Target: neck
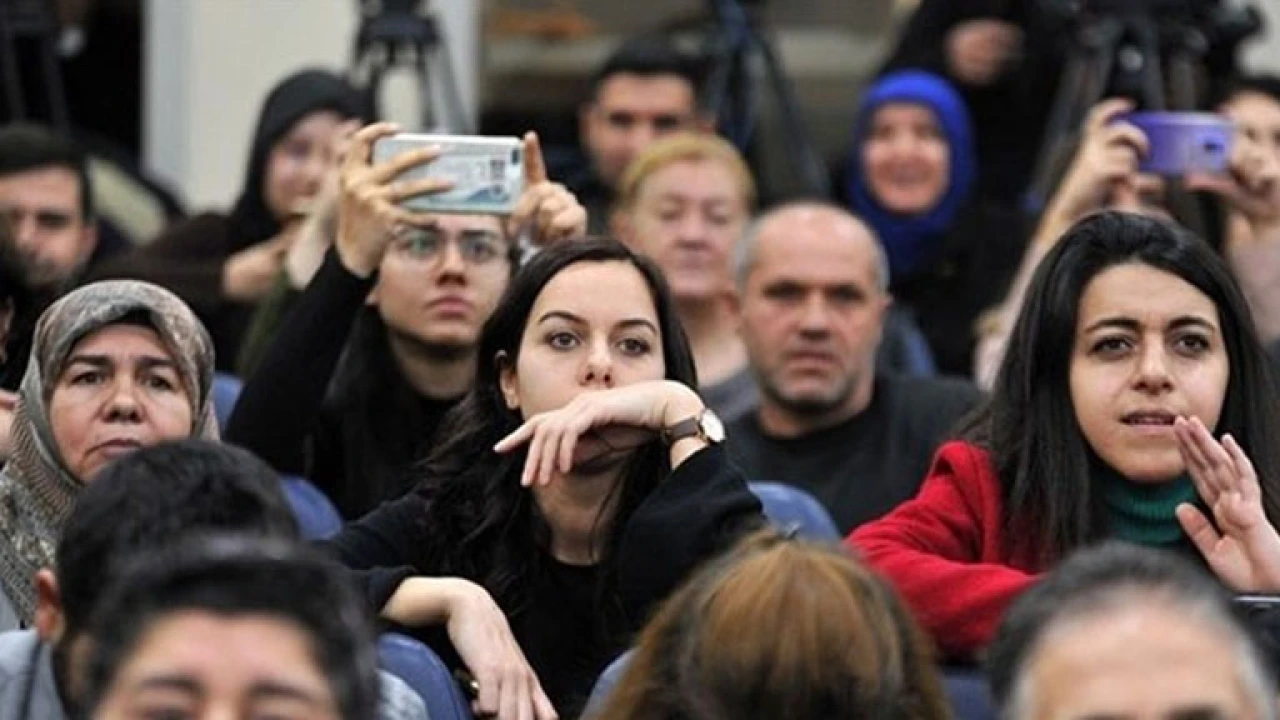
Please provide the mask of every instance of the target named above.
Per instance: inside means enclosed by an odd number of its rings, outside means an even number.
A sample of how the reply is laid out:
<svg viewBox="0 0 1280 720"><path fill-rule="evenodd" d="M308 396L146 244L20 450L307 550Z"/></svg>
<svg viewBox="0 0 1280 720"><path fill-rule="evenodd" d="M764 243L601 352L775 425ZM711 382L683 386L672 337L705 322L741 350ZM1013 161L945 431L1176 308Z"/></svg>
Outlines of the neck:
<svg viewBox="0 0 1280 720"><path fill-rule="evenodd" d="M736 322L730 302L726 300L692 300L678 303L677 314L689 339L700 384L714 385L731 377L747 365L748 361L745 345L737 331Z"/></svg>
<svg viewBox="0 0 1280 720"><path fill-rule="evenodd" d="M570 476L558 478L547 486L534 489L535 499L551 527L551 553L556 560L569 565L590 566L599 563L601 547L600 539L611 524L616 507L617 495L613 491L622 474L620 469L587 477Z"/></svg>
<svg viewBox="0 0 1280 720"><path fill-rule="evenodd" d="M760 426L766 435L781 438L799 437L831 427L847 421L866 410L872 401L874 384L874 372L860 372L853 384L853 390L843 402L829 409L816 411L806 409L802 411L786 405L766 391L763 393L758 415Z"/></svg>
<svg viewBox="0 0 1280 720"><path fill-rule="evenodd" d="M428 347L419 342L391 333L389 337L389 347L396 366L409 384L421 396L434 399L455 398L467 392L474 382L475 364L475 348L460 349Z"/></svg>

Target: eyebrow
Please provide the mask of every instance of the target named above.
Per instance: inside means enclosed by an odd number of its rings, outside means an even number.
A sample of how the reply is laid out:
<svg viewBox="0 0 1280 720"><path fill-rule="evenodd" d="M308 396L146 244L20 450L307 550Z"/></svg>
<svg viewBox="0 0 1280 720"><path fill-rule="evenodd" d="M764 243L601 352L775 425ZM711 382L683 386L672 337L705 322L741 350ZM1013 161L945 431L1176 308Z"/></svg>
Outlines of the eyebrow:
<svg viewBox="0 0 1280 720"><path fill-rule="evenodd" d="M249 693L251 699L263 699L282 698L298 700L313 705L320 704L320 699L302 688L274 681L263 681L252 684Z"/></svg>
<svg viewBox="0 0 1280 720"><path fill-rule="evenodd" d="M587 321L580 317L566 311L553 310L543 314L537 322L541 324L554 319L561 319L577 325L588 325ZM616 323L615 327L619 328L634 327L644 327L659 335L661 334L656 326L648 320L643 318L627 318Z"/></svg>
<svg viewBox="0 0 1280 720"><path fill-rule="evenodd" d="M106 355L77 354L70 357L66 364L68 368L76 364L84 364L96 367L109 367L114 364L114 359ZM129 358L148 369L158 367L172 368L176 369L177 364L169 358L157 355L142 355Z"/></svg>
<svg viewBox="0 0 1280 720"><path fill-rule="evenodd" d="M1142 328L1142 324L1131 317L1118 316L1104 318L1093 323L1085 329L1085 333L1091 333L1101 329L1116 328L1128 330L1136 332ZM1212 331L1216 331L1217 327L1207 319L1197 316L1188 315L1175 318L1168 325L1168 329L1178 329L1190 326L1196 326Z"/></svg>
<svg viewBox="0 0 1280 720"><path fill-rule="evenodd" d="M200 683L191 677L180 675L159 675L145 678L138 684L138 690L162 689L180 691L191 696L200 696L204 694Z"/></svg>

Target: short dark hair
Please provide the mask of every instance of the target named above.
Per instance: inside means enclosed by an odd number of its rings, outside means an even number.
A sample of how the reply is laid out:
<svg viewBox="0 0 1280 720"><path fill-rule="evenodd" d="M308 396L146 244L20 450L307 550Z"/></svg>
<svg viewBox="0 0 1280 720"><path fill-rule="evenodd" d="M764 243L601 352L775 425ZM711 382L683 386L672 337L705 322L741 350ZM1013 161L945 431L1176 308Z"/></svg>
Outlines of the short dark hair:
<svg viewBox="0 0 1280 720"><path fill-rule="evenodd" d="M643 76L671 75L679 77L688 83L696 98L700 93L703 75L702 63L690 55L679 50L666 36L649 34L630 39L617 48L592 75L590 81L590 101L595 101L602 85L615 74L631 74Z"/></svg>
<svg viewBox="0 0 1280 720"><path fill-rule="evenodd" d="M307 635L313 659L324 674L341 716L348 720L364 720L375 717L379 694L373 626L360 600L339 567L298 541L252 539L233 536L194 537L168 551L138 556L106 594L90 628L94 639L88 666L85 708L92 711L102 702L115 677L155 622L175 613L197 609L224 617L265 614L292 623Z"/></svg>
<svg viewBox="0 0 1280 720"><path fill-rule="evenodd" d="M1226 85L1218 103L1219 104L1228 102L1237 96L1248 93L1257 93L1268 97L1277 103L1280 103L1280 75L1268 74L1249 74L1238 76L1229 81Z"/></svg>
<svg viewBox="0 0 1280 720"><path fill-rule="evenodd" d="M62 608L69 634L85 628L104 588L110 585L132 554L160 550L194 533L222 531L269 537L297 538L300 531L273 470L258 458L242 448L201 440L183 440L142 448L105 467L80 494L59 541L56 553L56 571Z"/></svg>
<svg viewBox="0 0 1280 720"><path fill-rule="evenodd" d="M1203 571L1170 552L1116 542L1108 542L1072 555L1046 578L1021 596L1007 613L987 655L987 672L993 696L1004 717L1013 717L1025 688L1020 686L1027 678L1028 664L1049 634L1066 623L1086 617L1104 615L1145 600L1177 610L1186 620L1216 627L1236 649L1248 687L1266 707L1273 707L1275 694L1274 676L1262 650L1232 607L1232 601L1224 589Z"/></svg>
<svg viewBox="0 0 1280 720"><path fill-rule="evenodd" d="M75 174L79 182L81 215L83 221L88 222L94 217L91 180L89 175L87 154L71 139L44 126L27 123L17 123L0 127L0 177L48 167L62 167Z"/></svg>

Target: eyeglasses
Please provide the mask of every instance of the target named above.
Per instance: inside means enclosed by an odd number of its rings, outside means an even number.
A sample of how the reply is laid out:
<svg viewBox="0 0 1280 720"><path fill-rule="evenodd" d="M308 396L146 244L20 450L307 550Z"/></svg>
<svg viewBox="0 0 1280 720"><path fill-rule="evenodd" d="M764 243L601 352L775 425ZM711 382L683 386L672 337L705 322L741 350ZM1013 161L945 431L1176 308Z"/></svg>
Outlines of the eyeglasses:
<svg viewBox="0 0 1280 720"><path fill-rule="evenodd" d="M74 220L74 214L58 210L46 209L29 210L14 206L0 206L0 216L8 221L10 228L17 229L26 216L33 216L37 227L42 231L56 231L64 229L70 226Z"/></svg>
<svg viewBox="0 0 1280 720"><path fill-rule="evenodd" d="M417 261L433 261L442 255L448 243L453 242L464 262L470 265L486 265L506 255L507 243L497 232L485 230L464 230L453 236L438 228L420 227L406 230L394 244L394 248L397 252Z"/></svg>

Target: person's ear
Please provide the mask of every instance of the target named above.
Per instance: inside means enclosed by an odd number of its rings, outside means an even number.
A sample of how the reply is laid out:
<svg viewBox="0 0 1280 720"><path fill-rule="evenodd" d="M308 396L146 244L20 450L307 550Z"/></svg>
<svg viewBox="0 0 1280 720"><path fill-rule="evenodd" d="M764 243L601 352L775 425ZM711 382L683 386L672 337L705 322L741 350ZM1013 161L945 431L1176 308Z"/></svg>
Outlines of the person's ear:
<svg viewBox="0 0 1280 720"><path fill-rule="evenodd" d="M379 304L379 297L380 281L375 281L375 283L365 298L365 305L369 307L377 307Z"/></svg>
<svg viewBox="0 0 1280 720"><path fill-rule="evenodd" d="M581 104L578 111L579 137L581 146L585 149L589 149L592 145L593 124L597 110L594 100Z"/></svg>
<svg viewBox="0 0 1280 720"><path fill-rule="evenodd" d="M634 247L632 241L634 237L634 224L631 215L631 211L620 207L616 207L611 210L609 218L610 231L613 237L628 247Z"/></svg>
<svg viewBox="0 0 1280 720"><path fill-rule="evenodd" d="M511 410L518 410L520 405L517 387L517 377L515 364L505 351L500 351L495 355L494 362L498 371L499 385L506 407Z"/></svg>
<svg viewBox="0 0 1280 720"><path fill-rule="evenodd" d="M80 244L81 258L83 263L87 263L96 248L98 240L98 227L96 221L90 219L85 222L84 228L81 233Z"/></svg>
<svg viewBox="0 0 1280 720"><path fill-rule="evenodd" d="M706 133L713 133L716 129L716 116L712 113L705 111L698 111L695 116L695 130Z"/></svg>
<svg viewBox="0 0 1280 720"><path fill-rule="evenodd" d="M55 574L51 569L46 568L38 571L35 576L36 604L34 623L38 635L44 642L51 643L57 642L65 632L65 617L61 604L60 591Z"/></svg>

